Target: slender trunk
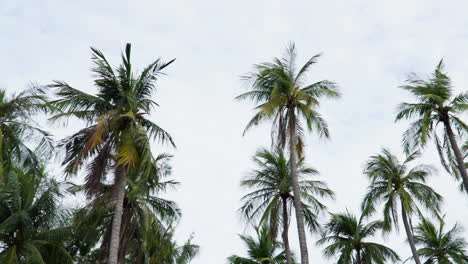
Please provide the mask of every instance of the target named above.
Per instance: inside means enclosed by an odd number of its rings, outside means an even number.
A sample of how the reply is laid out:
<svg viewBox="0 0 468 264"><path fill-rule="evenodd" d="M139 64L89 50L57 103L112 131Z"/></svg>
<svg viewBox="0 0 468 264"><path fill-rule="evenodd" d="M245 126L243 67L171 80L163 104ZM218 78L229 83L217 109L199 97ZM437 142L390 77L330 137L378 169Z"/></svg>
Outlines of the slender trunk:
<svg viewBox="0 0 468 264"><path fill-rule="evenodd" d="M286 197L282 197L283 215L283 235L282 233L283 238L283 242L286 255L287 263L289 264L293 264L291 254L289 243L288 234L288 229L289 221L288 216L287 199Z"/></svg>
<svg viewBox="0 0 468 264"><path fill-rule="evenodd" d="M361 252L360 248L358 248L356 249L357 253L356 255L357 261L356 259L356 264L362 264L361 256Z"/></svg>
<svg viewBox="0 0 468 264"><path fill-rule="evenodd" d="M463 156L458 145L454 134L449 121L448 119L447 119L443 121L447 132L451 147L455 155L456 159L457 166L465 188L465 191L468 192L468 176L466 168L465 168Z"/></svg>
<svg viewBox="0 0 468 264"><path fill-rule="evenodd" d="M302 210L301 196L298 182L297 171L297 167L296 146L297 142L296 125L296 119L295 115L294 108L290 107L288 111L289 119L290 146L290 171L292 183L292 187L294 196L293 202L294 201L295 212L299 239L300 250L301 254L301 264L309 264L308 253L304 221Z"/></svg>
<svg viewBox="0 0 468 264"><path fill-rule="evenodd" d="M109 251L108 264L118 264L119 247L120 237L120 232L123 210L123 205L125 193L126 181L126 171L122 173L116 173L116 178L117 176L115 190L116 190L115 197L115 207L112 221L111 238L110 242ZM117 168L122 170L127 170L122 168Z"/></svg>
<svg viewBox="0 0 468 264"><path fill-rule="evenodd" d="M414 259L416 263L417 264L421 264L421 262L419 258L412 233L412 231L409 224L408 217L408 216L402 202L401 204L402 212L402 217L405 229L412 253Z"/></svg>

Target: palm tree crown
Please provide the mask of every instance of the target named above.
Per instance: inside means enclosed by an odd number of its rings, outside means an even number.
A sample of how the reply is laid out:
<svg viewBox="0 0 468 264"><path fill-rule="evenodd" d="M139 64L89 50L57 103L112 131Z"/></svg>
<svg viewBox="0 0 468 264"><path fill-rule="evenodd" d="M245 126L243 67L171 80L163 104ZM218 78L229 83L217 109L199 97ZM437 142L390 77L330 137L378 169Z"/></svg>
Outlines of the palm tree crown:
<svg viewBox="0 0 468 264"><path fill-rule="evenodd" d="M34 169L12 168L7 174L4 184L0 184L0 243L1 247L0 254L0 263L11 264L27 263L36 264L50 263L55 264L62 264L73 263L72 258L65 248L65 243L71 235L71 228L65 223L66 211L60 207L59 200L62 196L59 184L55 181L47 178L42 174L38 174Z"/></svg>
<svg viewBox="0 0 468 264"><path fill-rule="evenodd" d="M319 81L311 84L306 84L307 73L316 62L321 55L316 55L311 58L297 71L296 60L297 57L295 45L291 43L288 48L284 57L280 58L274 58L272 62L268 62L255 65L256 71L247 74L242 78L248 83L251 90L236 97L237 100L250 99L260 104L254 108L258 111L247 125L245 129L244 133L253 126L270 119L273 119L272 134L272 139L283 148L289 139L287 127L288 121L291 117L287 111L291 109L297 113L296 127L299 135L297 145L299 156L301 156L304 142L302 135L303 129L299 118L303 118L306 124L307 129L318 133L320 136L329 137L329 132L327 123L317 111L321 98L337 98L341 96L333 82L326 80Z"/></svg>
<svg viewBox="0 0 468 264"><path fill-rule="evenodd" d="M251 220L259 217L260 221L258 225L269 224L274 228L281 221L282 213L282 199L286 200L288 204L288 211L293 206L292 201L294 199L289 168L289 162L281 150L271 152L263 148L257 151L253 159L258 168L251 173L248 177L241 181L241 186L254 190L243 197L244 203L240 210L244 216ZM317 198L334 198L334 193L328 187L326 183L318 180L310 180L306 178L319 174L317 170L311 167L306 166L302 158L298 163L298 175L300 179L299 183L303 199L303 213L309 226L312 231L316 231L319 226L316 220L317 214L326 209L326 206ZM290 210L286 213L290 214Z"/></svg>
<svg viewBox="0 0 468 264"><path fill-rule="evenodd" d="M279 251L282 247L281 243L278 242L271 238L267 227L260 228L255 228L257 237L245 236L240 235L240 237L247 247L248 257L242 257L235 255L230 256L228 260L230 264L286 264L286 257L284 251Z"/></svg>
<svg viewBox="0 0 468 264"><path fill-rule="evenodd" d="M423 80L413 73L407 80L408 84L401 87L410 92L418 101L414 103L402 103L399 107L399 111L396 117L396 121L406 119L410 119L414 120L408 130L406 130L403 136L403 145L407 153L418 147L424 147L429 140L433 138L437 148L442 164L447 171L457 177L462 177L466 187L468 188L468 181L462 155L457 142L456 136L452 128L456 129L458 136L463 137L468 130L468 127L461 117L468 109L468 91L455 96L453 90L449 76L443 72L444 68L443 60L441 60L432 75L428 80ZM453 167L448 165L456 159L457 169L453 170ZM437 129L441 123L445 130Z"/></svg>
<svg viewBox="0 0 468 264"><path fill-rule="evenodd" d="M384 203L383 212L384 229L389 232L392 227L398 228L398 204L400 205L401 215L410 247L414 258L417 264L421 264L416 248L412 233L411 216L415 213L421 215L420 204L425 209L436 215L439 211L442 197L429 186L425 184L426 178L432 174L432 167L420 165L408 169L408 163L419 157L419 153L416 152L409 155L402 163L393 155L388 150L384 149L382 153L371 157L365 166L364 172L369 178L371 182L362 204L363 215L369 215L375 211L375 206L380 203Z"/></svg>
<svg viewBox="0 0 468 264"><path fill-rule="evenodd" d="M58 99L50 103L57 113L50 119L55 120L73 117L85 121L88 126L62 141L67 151L64 163L68 174L75 174L85 161L90 161L87 169L86 184L88 194L92 195L104 180L110 167L126 166L135 168L139 165L143 166L142 170L149 173L152 161L148 135L158 140L173 142L170 135L153 122L146 118L157 103L152 100L152 95L156 89L155 82L163 69L170 65L174 60L165 63L158 59L146 67L138 77L132 73L132 65L130 59L131 45L127 44L125 52L122 56L123 64L114 70L100 51L92 48L93 55L92 59L95 65L93 71L96 77L94 82L99 92L95 95L91 95L74 88L62 81L58 81L48 86L57 89Z"/></svg>
<svg viewBox="0 0 468 264"><path fill-rule="evenodd" d="M420 224L415 229L415 242L419 247L418 252L420 256L426 259L424 263L427 264L463 264L468 263L468 256L466 251L468 244L463 237L459 236L462 231L460 227L456 225L446 232L445 228L445 224L441 218L439 225L437 226L428 220L423 218Z"/></svg>
<svg viewBox="0 0 468 264"><path fill-rule="evenodd" d="M331 219L325 228L324 236L316 243L320 245L328 244L324 250L325 257L331 257L339 255L336 264L357 264L374 263L383 264L389 260L393 263L399 260L399 256L391 249L383 245L373 242L367 240L373 236L384 228L384 221L375 221L368 223L364 223L365 217L362 216L358 219L348 212L339 214L332 214Z"/></svg>
<svg viewBox="0 0 468 264"><path fill-rule="evenodd" d="M33 115L47 110L46 103L46 97L43 90L38 88L32 88L18 94L8 97L5 90L0 90L0 180L2 179L9 166L13 167L17 166L35 168L37 173L41 167L37 167L40 163L38 157L46 157L53 149L53 141L50 134L38 127L36 123L32 120ZM28 145L31 143L38 143L32 148Z"/></svg>
<svg viewBox="0 0 468 264"><path fill-rule="evenodd" d="M393 222L397 228L398 215L397 214L398 204L404 207L405 211L409 214L415 213L419 214L421 205L425 209L435 214L439 213L442 197L429 186L425 184L426 180L433 172L433 168L426 165L419 165L412 168L408 168L409 163L419 157L419 153L416 152L408 156L401 164L395 155L384 149L382 153L371 157L365 166L364 172L369 178L371 182L362 204L364 214L369 215L375 211L375 206L379 203L384 203L384 217L385 225L387 230L391 229Z"/></svg>
<svg viewBox="0 0 468 264"><path fill-rule="evenodd" d="M241 181L241 185L253 190L242 198L243 204L240 210L243 215L249 220L260 219L258 225L269 225L272 238L276 238L278 231L278 227L280 223L283 230L283 243L289 264L291 261L291 252L289 246L288 231L291 212L294 205L293 201L295 197L292 190L292 182L290 172L290 165L282 150L278 149L274 152L271 152L266 149L260 149L256 153L253 159L258 168L251 173L248 177ZM302 158L298 163L299 186L302 198L302 213L311 232L315 232L320 226L317 220L318 214L326 210L326 206L320 201L320 198L333 198L334 194L323 181L315 180L310 180L309 177L316 175L318 171L311 167L306 166Z"/></svg>

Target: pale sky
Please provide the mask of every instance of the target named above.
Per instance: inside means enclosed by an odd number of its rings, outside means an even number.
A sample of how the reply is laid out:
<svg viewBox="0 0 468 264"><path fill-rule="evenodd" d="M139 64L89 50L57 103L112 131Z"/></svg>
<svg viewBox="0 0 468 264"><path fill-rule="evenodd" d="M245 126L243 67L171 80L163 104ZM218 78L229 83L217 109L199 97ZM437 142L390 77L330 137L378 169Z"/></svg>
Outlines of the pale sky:
<svg viewBox="0 0 468 264"><path fill-rule="evenodd" d="M12 92L23 90L31 80L45 85L53 80L64 80L74 87L93 93L89 46L100 48L114 66L120 63L120 53L127 41L132 43L134 64L139 70L158 57L178 59L167 70L167 75L160 80L155 98L160 105L151 117L174 136L178 148L173 153L174 178L182 183L180 188L165 195L178 203L184 213L176 235L181 241L194 231L195 240L201 247L201 253L192 264L221 264L232 254L245 255L244 248L237 233L252 233L239 218L237 211L243 191L239 187L239 181L253 166L250 158L258 147L270 145L269 124L253 129L243 138L242 131L252 114L252 104L233 100L243 89L239 76L251 70L252 64L270 60L274 56L279 56L289 41L296 41L300 63L318 53L324 53L310 73L310 82L329 78L339 84L344 97L337 101L324 101L320 110L329 123L332 141L317 140L315 135L307 135L307 162L321 171L321 178L336 192L336 201L327 201L331 212L340 212L348 208L356 212L368 183L362 172L363 162L386 146L401 157L400 138L408 123L394 124L396 106L403 101L411 101L410 95L398 88L408 72L416 72L424 76L433 70L438 61L443 57L457 92L466 91L468 67L468 5L466 1L402 1L244 1L84 1L26 1L0 0L0 28L2 57L0 87ZM443 209L450 225L457 222L468 228L468 200L458 190L458 184L442 170L432 144L419 162L435 164L440 173L428 182L445 198ZM391 235L384 242L406 259L410 254L402 229L399 236ZM333 259L325 260L316 244L317 234L308 239L311 263L334 263ZM77 130L82 124L72 121L67 128L49 127L59 140ZM294 252L299 253L296 231L291 227L290 238ZM155 152L168 150L154 143Z"/></svg>

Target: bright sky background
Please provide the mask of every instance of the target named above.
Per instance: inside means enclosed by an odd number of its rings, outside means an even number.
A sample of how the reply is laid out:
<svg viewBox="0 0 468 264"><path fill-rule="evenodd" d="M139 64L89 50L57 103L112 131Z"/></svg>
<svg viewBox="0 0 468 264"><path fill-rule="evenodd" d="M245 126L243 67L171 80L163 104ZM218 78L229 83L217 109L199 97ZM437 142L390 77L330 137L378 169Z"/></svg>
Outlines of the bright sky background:
<svg viewBox="0 0 468 264"><path fill-rule="evenodd" d="M91 73L90 46L100 48L114 66L120 63L119 55L126 42L132 42L134 64L139 70L158 57L177 59L160 81L155 100L161 105L151 117L172 134L178 147L173 153L174 178L182 183L181 188L166 195L179 204L184 214L176 235L181 241L195 232L195 242L201 245L201 253L193 264L224 264L228 255L246 253L237 233L250 232L240 220L237 211L242 193L238 182L252 167L251 156L259 146L269 146L269 125L254 129L243 138L240 134L252 114L252 103L233 101L234 96L243 91L239 76L252 69L252 64L270 60L274 56L279 56L289 41L296 41L300 64L311 56L322 52L323 56L310 73L310 82L325 79L337 81L344 96L339 101L325 101L320 110L328 121L332 134L332 141L315 140L315 135L307 135L307 162L320 170L321 176L337 194L336 201L327 203L332 211L357 210L368 182L362 174L362 167L367 158L385 146L401 157L400 138L408 123L394 124L395 110L398 103L411 100L408 94L397 87L403 83L406 74L413 71L424 75L432 71L439 60L443 57L458 93L467 89L468 25L466 1L397 0L393 1L163 1L24 1L0 0L0 28L2 57L0 87L12 92L23 90L31 80L45 85L53 80L62 80L87 92L93 92ZM461 195L454 180L442 170L435 151L431 144L421 162L436 164L440 174L430 180L430 184L445 197L444 209L449 225L459 222L468 228L468 199ZM402 229L399 236L391 235L384 241L406 259L410 254ZM308 238L311 263L333 263L333 260L325 260L315 242L319 238L315 235ZM59 138L69 135L83 124L71 121L67 128L51 127L51 131ZM293 249L299 254L296 232L293 227L290 233ZM166 151L155 144L154 151Z"/></svg>

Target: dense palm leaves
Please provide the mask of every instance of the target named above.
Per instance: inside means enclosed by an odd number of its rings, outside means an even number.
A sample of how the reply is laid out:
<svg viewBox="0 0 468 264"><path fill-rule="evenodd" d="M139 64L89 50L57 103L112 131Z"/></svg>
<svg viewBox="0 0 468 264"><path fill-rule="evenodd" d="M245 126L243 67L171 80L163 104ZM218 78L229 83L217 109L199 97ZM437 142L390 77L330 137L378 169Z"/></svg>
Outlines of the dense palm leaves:
<svg viewBox="0 0 468 264"><path fill-rule="evenodd" d="M151 178L151 180L131 179L127 179L128 187L124 200L122 220L120 229L122 230L119 242L119 263L122 263L129 256L135 256L135 252L140 252L148 243L144 242L146 234L155 230L145 230L147 225L146 222L151 220L152 225L157 225L157 228L163 229L164 223L171 223L179 218L180 214L180 210L174 202L158 197L158 196L169 188L173 187L178 183L171 180L163 181L171 172L171 168L168 163L170 156L163 154L157 157L155 161L156 166ZM101 190L85 207L78 210L75 215L74 224L76 231L76 240L73 244L76 253L85 257L100 241L100 246L99 255L105 259L109 251L110 245L111 224L113 208L108 206L107 202L112 194L112 186L106 184ZM80 186L76 186L71 189L80 190ZM145 257L145 254L139 254L140 256Z"/></svg>
<svg viewBox="0 0 468 264"><path fill-rule="evenodd" d="M271 152L265 149L260 149L255 155L253 159L257 167L252 173L241 182L242 186L253 190L243 197L243 205L240 211L248 220L260 219L258 225L262 225L269 224L271 237L275 239L280 222L283 232L282 236L288 263L292 263L291 252L289 246L288 231L291 211L293 206L294 196L292 192L292 187L289 167L289 163L281 150ZM326 206L318 199L324 197L333 198L333 192L321 181L308 179L318 173L315 169L304 165L304 161L302 158L298 163L298 168L299 186L302 198L302 210L306 223L311 231L316 231L319 227L316 217L322 211L326 210Z"/></svg>
<svg viewBox="0 0 468 264"><path fill-rule="evenodd" d="M430 187L424 184L428 176L430 176L432 170L429 166L419 165L409 169L408 163L418 158L419 154L415 153L408 156L402 164L398 159L387 150L383 149L382 153L371 157L369 161L366 163L364 172L369 178L371 182L368 188L368 192L365 196L362 205L363 212L366 216L372 213L376 210L375 205L383 203L383 212L384 228L389 231L393 227L398 228L398 207L401 211L401 215L410 246L416 263L421 264L417 253L411 229L411 216L414 214L421 214L420 209L425 209L435 214L438 214L442 197L438 194Z"/></svg>
<svg viewBox="0 0 468 264"><path fill-rule="evenodd" d="M320 55L313 56L300 68L296 69L296 50L294 44L290 44L283 58L274 58L272 62L262 63L255 66L255 71L244 76L251 90L239 96L235 99L250 99L260 104L255 108L257 112L248 124L246 130L266 120L273 120L272 133L272 138L276 145L283 149L289 141L290 166L297 222L301 253L301 264L308 264L308 254L302 210L301 198L297 175L297 157L302 158L304 151L303 126L302 121L304 121L308 130L316 132L321 136L328 137L329 133L327 124L317 110L321 99L325 97L336 98L340 96L333 83L326 80L306 85L306 74L316 62Z"/></svg>
<svg viewBox="0 0 468 264"><path fill-rule="evenodd" d="M151 97L155 89L155 81L163 69L173 62L164 63L159 59L147 66L138 76L132 72L132 65L130 59L131 47L128 43L122 58L122 64L114 70L100 51L92 49L93 55L92 59L95 65L93 71L96 77L94 82L99 92L95 95L88 94L74 88L63 82L57 81L49 87L56 88L59 99L51 102L51 106L58 112L51 120L73 117L86 121L88 126L63 141L66 148L65 164L67 173L74 174L87 162L88 163L85 184L86 192L90 198L94 195L103 187L108 171L114 172L114 193L113 200L115 208L113 213L112 232L110 238L109 263L117 264L120 230L127 177L135 177L140 174L144 178L149 178L154 165L150 145L150 137L173 144L171 137L157 125L145 117L156 104Z"/></svg>
<svg viewBox="0 0 468 264"><path fill-rule="evenodd" d="M374 236L377 232L382 231L385 225L383 221L374 221L369 223L365 223L366 217L362 216L358 219L353 215L348 212L341 214L332 214L330 222L325 227L324 237L316 243L320 245L327 245L324 250L324 255L328 258L338 256L336 264L363 264L372 263L383 264L387 261L394 263L399 260L399 256L391 249L385 246L368 240Z"/></svg>
<svg viewBox="0 0 468 264"><path fill-rule="evenodd" d="M191 237L180 246L174 239L174 228L171 224L167 227L163 227L157 219L150 215L148 217L143 224L143 228L140 229L141 235L140 233L141 242L135 245L144 245L131 250L127 262L128 264L135 263L160 264L187 264L199 254L199 246L193 243Z"/></svg>
<svg viewBox="0 0 468 264"><path fill-rule="evenodd" d="M72 258L65 249L64 242L71 236L71 228L64 226L63 221L66 214L59 206L59 199L62 195L59 184L53 180L47 179L45 175L38 175L36 171L32 169L11 168L6 175L5 182L0 185L0 263L9 264L43 264L47 263L60 264L72 263Z"/></svg>
<svg viewBox="0 0 468 264"><path fill-rule="evenodd" d="M435 225L427 219L422 219L421 223L415 228L415 242L419 247L418 252L421 257L425 259L424 264L464 264L468 263L468 253L465 251L468 245L464 238L460 235L461 230L460 227L456 225L448 231L445 230L445 223L441 219L438 226Z"/></svg>
<svg viewBox="0 0 468 264"><path fill-rule="evenodd" d="M33 115L46 110L45 105L46 99L44 92L40 89L32 88L15 95L8 97L5 90L0 90L0 179L1 181L8 168L20 162L22 167L28 167L39 171L39 167L35 167L38 163L38 157L49 154L53 147L53 142L49 133L39 128L32 118ZM29 144L34 144L32 149Z"/></svg>
<svg viewBox="0 0 468 264"><path fill-rule="evenodd" d="M255 228L257 237L243 236L241 235L240 237L247 247L248 256L244 257L233 255L228 258L230 264L287 264L285 253L284 251L281 251L282 245L278 242L271 238L270 234L267 227L263 227L261 228Z"/></svg>
<svg viewBox="0 0 468 264"><path fill-rule="evenodd" d="M406 82L409 83L401 88L409 91L418 101L415 103L402 103L398 114L395 120L410 119L415 119L410 128L404 133L403 140L405 148L408 152L415 147L424 147L428 140L433 138L436 144L442 164L446 170L456 176L461 176L466 190L468 193L468 176L464 162L464 157L459 147L455 131L460 137L468 132L468 126L461 118L468 110L468 94L467 92L454 96L450 78L443 71L443 63L441 60L431 77L427 80L424 80L415 75L411 75ZM450 160L455 160L456 170L449 166ZM443 125L443 130L438 129L439 125ZM438 135L442 132L442 136Z"/></svg>

